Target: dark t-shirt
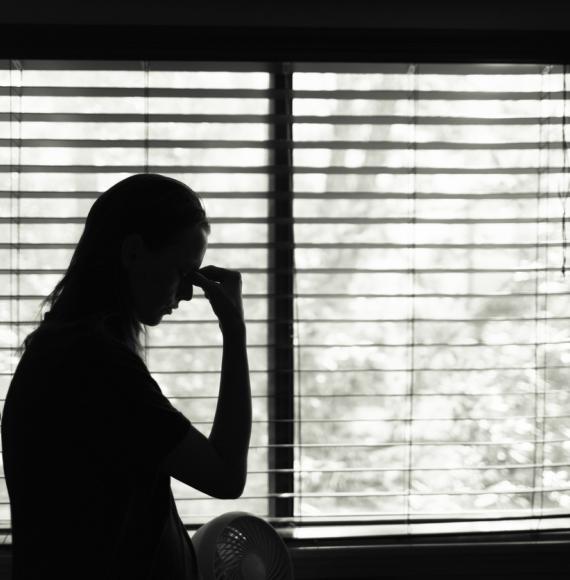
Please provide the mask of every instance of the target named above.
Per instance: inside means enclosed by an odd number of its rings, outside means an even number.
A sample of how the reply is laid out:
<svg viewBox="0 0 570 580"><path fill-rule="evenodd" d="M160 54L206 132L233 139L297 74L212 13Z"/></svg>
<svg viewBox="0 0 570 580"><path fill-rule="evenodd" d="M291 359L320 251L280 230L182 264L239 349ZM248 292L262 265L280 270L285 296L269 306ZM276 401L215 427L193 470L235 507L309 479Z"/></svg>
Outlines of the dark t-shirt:
<svg viewBox="0 0 570 580"><path fill-rule="evenodd" d="M93 580L145 579L186 580L197 578L195 554L174 503L169 476L157 470L159 463L184 437L190 426L189 420L168 401L140 358L125 347L109 340L86 325L76 324L59 331L49 331L36 337L20 359L7 394L1 424L2 451L12 519L14 580L34 580L46 578Z"/></svg>

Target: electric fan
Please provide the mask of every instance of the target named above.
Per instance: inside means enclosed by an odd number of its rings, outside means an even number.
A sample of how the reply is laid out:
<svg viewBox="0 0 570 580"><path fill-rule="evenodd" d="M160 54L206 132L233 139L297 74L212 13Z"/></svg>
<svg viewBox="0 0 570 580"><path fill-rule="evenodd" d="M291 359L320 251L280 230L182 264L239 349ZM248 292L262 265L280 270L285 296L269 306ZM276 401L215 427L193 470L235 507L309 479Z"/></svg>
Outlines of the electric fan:
<svg viewBox="0 0 570 580"><path fill-rule="evenodd" d="M191 538L196 554L200 580L294 580L292 562L286 545L272 526L263 519L246 512L235 511L223 514L201 526Z"/></svg>

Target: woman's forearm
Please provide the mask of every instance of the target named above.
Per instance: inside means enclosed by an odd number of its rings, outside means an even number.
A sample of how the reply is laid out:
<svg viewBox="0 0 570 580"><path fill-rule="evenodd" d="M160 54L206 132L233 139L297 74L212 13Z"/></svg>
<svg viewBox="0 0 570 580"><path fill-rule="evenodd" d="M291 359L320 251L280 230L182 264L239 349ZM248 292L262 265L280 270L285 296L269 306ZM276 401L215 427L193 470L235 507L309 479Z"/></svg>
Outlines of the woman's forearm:
<svg viewBox="0 0 570 580"><path fill-rule="evenodd" d="M223 349L221 375L219 394L213 426L209 438L224 462L228 465L229 475L236 478L236 486L242 491L245 484L247 472L247 458L251 432L252 414L251 393L246 343L246 331L245 326L223 331Z"/></svg>

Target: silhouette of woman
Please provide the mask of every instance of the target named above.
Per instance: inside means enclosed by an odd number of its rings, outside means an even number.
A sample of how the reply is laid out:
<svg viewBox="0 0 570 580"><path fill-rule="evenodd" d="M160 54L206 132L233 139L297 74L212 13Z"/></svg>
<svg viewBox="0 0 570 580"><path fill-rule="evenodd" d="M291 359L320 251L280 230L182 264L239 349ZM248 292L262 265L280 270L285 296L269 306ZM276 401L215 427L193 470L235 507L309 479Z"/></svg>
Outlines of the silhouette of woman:
<svg viewBox="0 0 570 580"><path fill-rule="evenodd" d="M177 511L170 485L170 476L215 498L238 498L244 490L251 425L251 400L240 272L210 265L202 268L210 227L199 197L182 182L158 174L139 174L124 179L99 196L91 208L67 271L43 303L52 306L38 327L27 336L18 352L21 356L6 397L1 426L2 451L12 519L13 573L14 580L49 578L187 580L197 578L197 564L191 542ZM207 438L165 397L143 361L140 335L149 326L154 326L181 301L193 299L193 285L202 289L217 317L223 340L220 390L211 434Z"/></svg>

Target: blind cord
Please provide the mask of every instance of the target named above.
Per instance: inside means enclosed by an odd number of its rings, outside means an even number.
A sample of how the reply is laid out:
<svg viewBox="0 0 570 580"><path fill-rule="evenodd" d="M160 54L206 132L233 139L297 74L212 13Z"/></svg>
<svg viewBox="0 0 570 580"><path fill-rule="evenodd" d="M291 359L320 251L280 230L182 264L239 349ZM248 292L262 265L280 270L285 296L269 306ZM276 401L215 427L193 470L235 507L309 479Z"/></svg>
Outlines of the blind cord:
<svg viewBox="0 0 570 580"><path fill-rule="evenodd" d="M297 511L300 524L303 520L303 461L302 452L303 448L302 425L303 374L301 360L301 340L299 322L301 318L299 313L297 277L295 234L294 187L294 182L292 182L292 209L291 214L293 222L290 231L292 247L292 284L293 294L292 298L293 306L293 345L295 361L295 369L297 398L294 421L296 421L298 447L298 465L294 467L297 477L296 489L299 498L294 497L293 514ZM291 109L287 111L290 117L293 118L293 86L294 72L291 72L289 77L291 81L287 89L289 93L286 100ZM294 126L291 122L289 136L291 145L287 159L290 170L294 171L293 162Z"/></svg>
<svg viewBox="0 0 570 580"><path fill-rule="evenodd" d="M145 174L149 172L149 129L150 124L149 113L149 61L145 60L143 63L143 82L144 96L143 100L144 130L144 172ZM144 348L145 364L148 365L149 351L149 336L147 327L145 325L143 334L144 340Z"/></svg>
<svg viewBox="0 0 570 580"><path fill-rule="evenodd" d="M546 391L548 387L548 377L549 369L547 363L546 347L542 348L542 362L537 355L536 363L543 368L543 378L540 385L537 380L535 387L540 404L541 414L537 408L535 411L535 421L540 426L540 430L537 434L539 441L541 472L541 477L539 501L539 518L535 521L538 532L544 517L544 500L545 492L544 469L544 461L546 429ZM548 344L550 326L547 316L549 309L549 296L546 290L549 286L549 273L545 268L543 278L545 289L544 294L536 293L543 296L542 327L544 345ZM537 245L543 248L543 258L545 266L549 264L550 222L550 213L546 211L546 221L544 225L545 243L540 245L540 240L537 240ZM551 86L551 79L550 74L554 71L551 65L546 68L548 75L548 103L552 103ZM544 191L539 189L539 198L543 208L546 202L547 210L550 202L550 196L544 196ZM551 143L550 139L551 131L549 130L547 144L547 167L551 162ZM550 173L547 173L547 193L550 194ZM540 130L543 131L543 119L541 118ZM541 135L541 146L544 141ZM549 113L549 129L551 116ZM541 76L541 80L545 77Z"/></svg>
<svg viewBox="0 0 570 580"><path fill-rule="evenodd" d="M568 173L567 152L566 129L566 119L567 85L566 81L567 71L567 65L563 64L563 100L562 107L563 109L561 131L562 135L562 165L563 177L561 187L559 184L558 195L561 201L562 207L562 231L563 255L561 271L565 278L566 268L567 234L566 227L566 205L568 194Z"/></svg>
<svg viewBox="0 0 570 580"><path fill-rule="evenodd" d="M15 261L14 265L14 252L10 251L10 296L17 297L15 305L15 315L12 308L11 320L16 320L16 342L19 347L22 342L22 331L20 321L20 277L21 253L21 233L20 229L21 207L21 174L22 108L23 74L22 66L20 61L12 59L10 63L10 118L9 128L10 134L10 238L12 246L16 244ZM15 373L16 360L11 356L11 373ZM14 292L14 277L16 287ZM14 304L11 299L10 303Z"/></svg>
<svg viewBox="0 0 570 580"><path fill-rule="evenodd" d="M149 140L150 120L150 116L149 109L150 111L149 92L149 61L145 60L143 64L144 72L144 132L145 130L144 141L145 145L144 150L145 157L144 162L144 172L149 173Z"/></svg>
<svg viewBox="0 0 570 580"><path fill-rule="evenodd" d="M416 253L415 249L416 233L415 225L416 221L416 191L417 187L416 174L417 149L416 144L417 139L416 130L417 126L418 74L419 64L411 64L408 73L411 77L412 89L412 115L413 121L411 126L412 130L411 141L411 178L410 182L411 190L411 231L412 241L410 246L412 263L411 268L410 287L411 312L409 324L410 334L410 353L409 406L408 443L406 494L405 514L407 534L411 534L410 520L411 508L411 490L413 483L413 430L415 374L415 311L416 305L415 301L416 291Z"/></svg>
<svg viewBox="0 0 570 580"><path fill-rule="evenodd" d="M296 297L298 293L296 271L295 251L293 248L292 257L293 297L294 318L293 322L295 363L296 384L297 388L296 422L297 428L298 454L297 485L299 506L297 506L299 521L303 522L303 513L302 508L303 502L302 453L303 445L302 430L302 408L301 403L303 395L302 382L301 355L301 343L300 331L298 322L300 319L298 301ZM294 234L294 225L292 230Z"/></svg>
<svg viewBox="0 0 570 580"><path fill-rule="evenodd" d="M544 438L538 436L540 427L538 419L539 407L539 384L540 380L539 373L539 343L540 335L539 314L540 310L539 297L539 279L540 275L539 266L541 257L540 250L540 239L541 229L540 220L537 219L536 226L535 262L537 267L534 279L534 307L535 313L534 332L535 336L534 347L534 391L535 439L533 449L532 493L531 508L533 517L536 516L537 493L536 493L539 470L537 466L539 459L539 440ZM542 71L540 79L539 124L539 138L537 178L536 215L541 216L542 202L543 156L544 134L544 99L545 95L544 76L549 70L546 66ZM546 163L550 163L550 158L547 153ZM538 494L542 498L542 493Z"/></svg>

